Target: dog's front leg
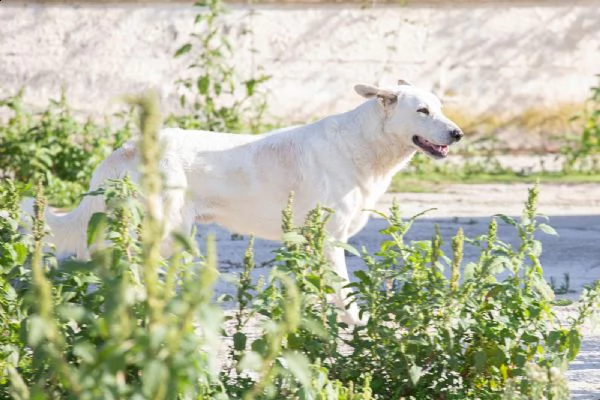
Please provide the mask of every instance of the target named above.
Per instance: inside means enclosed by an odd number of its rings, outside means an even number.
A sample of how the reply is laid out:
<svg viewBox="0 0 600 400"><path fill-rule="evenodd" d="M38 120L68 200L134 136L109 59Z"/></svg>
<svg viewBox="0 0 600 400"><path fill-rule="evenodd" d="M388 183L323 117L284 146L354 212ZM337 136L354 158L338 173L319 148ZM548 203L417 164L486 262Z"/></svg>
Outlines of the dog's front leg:
<svg viewBox="0 0 600 400"><path fill-rule="evenodd" d="M330 245L325 248L326 256L330 263L334 272L338 274L342 280L339 287L336 287L336 293L332 295L333 302L340 308L345 311L342 317L342 321L353 325L365 323L364 318L362 320L359 316L359 309L355 301L350 304L351 299L347 297L351 293L351 289L345 287L349 282L349 277L345 259L344 249L336 246Z"/></svg>

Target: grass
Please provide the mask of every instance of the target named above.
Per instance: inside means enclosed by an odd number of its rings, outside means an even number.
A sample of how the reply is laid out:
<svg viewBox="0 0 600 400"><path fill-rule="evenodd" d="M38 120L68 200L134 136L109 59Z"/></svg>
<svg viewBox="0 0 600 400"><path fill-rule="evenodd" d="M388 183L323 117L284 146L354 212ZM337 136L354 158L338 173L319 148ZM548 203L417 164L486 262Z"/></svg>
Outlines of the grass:
<svg viewBox="0 0 600 400"><path fill-rule="evenodd" d="M562 184L600 183L600 174L569 173L559 172L544 172L521 175L517 173L504 172L492 173L480 173L466 176L459 173L453 175L445 172L430 172L416 174L400 173L395 176L388 191L391 192L412 192L417 193L438 191L444 186L448 184L507 184L526 183L531 184L536 182Z"/></svg>
<svg viewBox="0 0 600 400"><path fill-rule="evenodd" d="M566 102L550 106L531 106L522 110L517 114L510 114L500 115L488 112L480 113L471 113L462 109L450 107L445 109L445 114L459 125L469 135L496 135L500 132L508 130L530 134L541 134L549 139L564 137L565 133L575 130L579 131L581 127L573 125L572 117L586 106L581 103Z"/></svg>

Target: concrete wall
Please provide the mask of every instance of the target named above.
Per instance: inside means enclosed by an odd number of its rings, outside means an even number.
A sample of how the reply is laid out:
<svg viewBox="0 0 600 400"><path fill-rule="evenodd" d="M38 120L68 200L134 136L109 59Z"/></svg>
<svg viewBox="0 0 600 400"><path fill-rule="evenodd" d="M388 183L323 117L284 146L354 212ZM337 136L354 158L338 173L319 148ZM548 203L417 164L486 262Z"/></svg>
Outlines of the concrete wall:
<svg viewBox="0 0 600 400"><path fill-rule="evenodd" d="M277 117L298 121L348 109L360 101L351 88L356 82L393 83L400 77L436 90L448 104L475 114L486 111L515 112L527 106L550 106L561 103L584 101L600 72L600 1L552 2L547 5L514 3L486 4L382 6L362 10L358 5L290 5L234 6L227 18L237 53L235 59L246 76L259 65L273 77L269 83L270 111ZM110 101L120 94L153 86L159 88L168 106L174 106L177 98L174 82L187 63L184 59L173 59L172 54L188 37L193 28L194 8L186 5L36 5L4 0L0 5L0 94L4 95L26 85L28 102L44 105L47 98L56 96L64 86L73 105L84 112L103 113Z"/></svg>

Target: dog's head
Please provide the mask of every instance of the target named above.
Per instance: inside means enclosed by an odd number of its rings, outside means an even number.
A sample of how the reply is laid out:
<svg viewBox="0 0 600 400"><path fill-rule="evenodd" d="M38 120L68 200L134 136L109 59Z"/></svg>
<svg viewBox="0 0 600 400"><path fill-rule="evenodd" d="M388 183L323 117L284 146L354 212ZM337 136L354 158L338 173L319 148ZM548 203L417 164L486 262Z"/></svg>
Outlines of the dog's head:
<svg viewBox="0 0 600 400"><path fill-rule="evenodd" d="M460 140L464 134L460 128L443 114L440 100L431 92L414 87L404 81L399 81L397 86L390 88L380 88L373 86L360 84L355 86L356 92L366 98L377 98L378 106L382 108L384 117L384 132L396 138L406 145L413 146L434 158L443 158L447 156L449 147L448 146Z"/></svg>

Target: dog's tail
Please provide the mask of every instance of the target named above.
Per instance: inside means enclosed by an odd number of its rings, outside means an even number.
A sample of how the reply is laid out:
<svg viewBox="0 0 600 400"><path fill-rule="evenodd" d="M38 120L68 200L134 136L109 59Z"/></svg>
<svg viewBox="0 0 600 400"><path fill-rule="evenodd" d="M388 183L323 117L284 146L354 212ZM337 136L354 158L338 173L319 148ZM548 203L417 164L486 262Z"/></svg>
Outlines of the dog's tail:
<svg viewBox="0 0 600 400"><path fill-rule="evenodd" d="M94 213L104 211L105 207L103 197L97 195L93 196L88 195L84 197L80 204L73 211L64 214L56 213L47 209L45 215L46 222L50 229L52 238L47 240L55 245L57 256L75 254L78 259L87 260L89 256L87 245L87 227L91 217ZM118 149L101 162L92 175L90 186L90 191L100 188L106 179L115 178L122 178L131 167L130 162L135 154L135 148L132 143L126 143L122 148ZM34 216L34 199L26 197L20 205L24 213L30 216ZM31 225L26 222L26 226Z"/></svg>
<svg viewBox="0 0 600 400"><path fill-rule="evenodd" d="M84 260L89 259L89 255L87 247L87 226L91 217L96 212L101 212L104 208L103 199L98 196L86 196L74 210L68 213L63 214L54 212L46 208L45 216L46 224L49 226L51 234L47 241L53 243L56 249L56 253L59 257L71 254L75 254L78 259ZM24 212L30 216L34 215L33 205L35 200L32 198L25 198L21 205ZM30 226L30 222L25 224Z"/></svg>

